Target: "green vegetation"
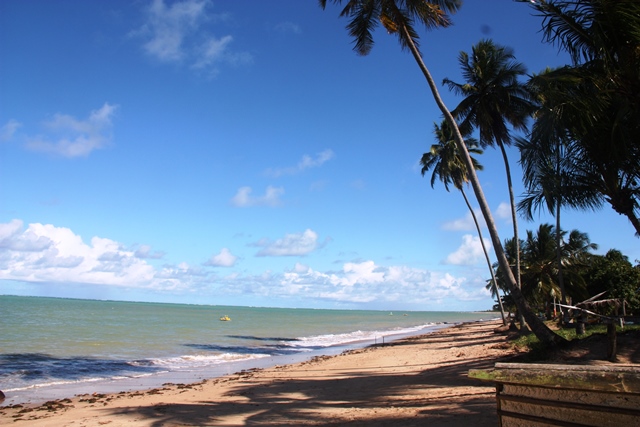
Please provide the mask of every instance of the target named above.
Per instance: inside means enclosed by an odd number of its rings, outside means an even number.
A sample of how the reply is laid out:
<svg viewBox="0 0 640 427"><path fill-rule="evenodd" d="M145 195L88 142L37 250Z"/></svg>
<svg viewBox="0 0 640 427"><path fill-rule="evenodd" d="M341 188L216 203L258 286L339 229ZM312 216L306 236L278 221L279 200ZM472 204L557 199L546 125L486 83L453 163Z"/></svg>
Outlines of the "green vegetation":
<svg viewBox="0 0 640 427"><path fill-rule="evenodd" d="M494 266L499 287L505 292L504 305L515 312L522 310L513 297L510 284L512 275L518 278L522 293L532 310L552 317L557 302L567 306L598 296L615 301L597 306L597 313L605 315L622 315L620 301L625 300L627 312L640 313L640 265L632 265L624 255L612 248L605 256L591 254L597 247L584 232L576 230L568 232L561 228L561 208L596 210L608 202L616 212L627 217L640 236L640 70L640 2L624 2L613 0L538 0L526 2L541 16L543 39L569 54L572 63L554 70L545 70L522 83L526 68L515 60L512 50L484 39L471 48L471 53L461 52L459 59L465 83L444 82L455 93L464 97L453 113L463 129L478 128L481 147L496 144L501 148L507 170L508 185L511 189L505 146L511 143L510 129L525 133L514 138L520 156L526 192L518 204L518 211L531 221L535 210L545 209L555 216L555 225L541 224L536 231L527 231L526 240L520 240L515 226L514 238L505 240L504 245L508 267L498 261ZM526 127L527 118L533 119L530 131ZM490 281L487 287L498 297Z"/></svg>
<svg viewBox="0 0 640 427"><path fill-rule="evenodd" d="M595 248L585 233L575 230L568 233L561 229L560 208L596 209L607 203L617 212L627 217L640 236L640 49L640 2L612 0L539 0L525 1L542 17L542 31L546 42L554 44L570 55L572 63L555 70L547 70L522 82L527 69L516 61L512 51L489 40L482 40L472 48L471 55L461 51L459 59L465 83L458 83L445 79L444 83L464 98L452 112L447 109L421 53L416 24L429 30L451 26L450 16L461 7L461 0L332 0L336 4L346 3L339 16L348 18L347 31L354 41L354 50L361 55L369 54L374 44L373 31L379 25L398 39L401 48L410 52L424 76L445 121L435 129L437 142L422 158L423 174L433 167L432 184L438 177L447 188L452 183L470 205L463 188L470 183L487 226L497 260L491 291L498 295L496 284L505 291L504 303L517 310L522 328L527 324L541 343L554 346L567 341L564 336L553 332L536 314L539 310L550 314L554 301L568 302L590 297L596 289L608 291L611 297L628 299L637 311L639 285L636 274L640 267L627 265L623 255L601 259L589 252ZM469 134L478 129L481 147L498 145L504 158L514 226L514 237L503 244L477 175L479 164L470 154L480 154ZM526 193L518 208L530 220L535 209L545 208L555 215L556 225L542 224L535 233L528 230L526 241L519 240L515 202L506 150L513 140L520 151ZM526 133L512 139L511 131ZM529 132L527 122L530 117L534 121ZM320 0L320 7L326 8L327 0Z"/></svg>
<svg viewBox="0 0 640 427"><path fill-rule="evenodd" d="M424 61L419 48L419 36L415 28L416 24L424 26L427 30L449 26L451 22L448 14L455 13L461 6L461 0L444 0L433 2L422 0L348 0L340 15L350 20L347 26L349 34L354 40L354 50L361 55L369 54L374 44L373 31L378 25L382 25L388 33L397 37L401 47L411 53L425 78L437 105L452 131L457 148L465 164L470 182L486 223L498 262L502 267L507 279L505 283L515 303L529 326L540 339L551 344L561 343L561 338L544 325L531 309L523 296L509 267L494 220L457 122L442 100L436 84ZM320 5L324 10L327 0L320 0ZM342 4L342 0L334 0L333 3Z"/></svg>
<svg viewBox="0 0 640 427"><path fill-rule="evenodd" d="M562 149L562 165L557 164L557 181L549 180L543 185L539 182L528 183L546 191L556 201L549 206L560 209L560 205L581 208L593 208L608 203L615 211L629 219L636 233L640 235L640 167L640 30L640 2L612 0L551 1L539 0L530 3L543 19L543 33L546 41L569 53L572 64L553 70L548 70L530 79L527 86L535 97L538 106L531 131L528 136L534 147L552 157L553 150Z"/></svg>
<svg viewBox="0 0 640 427"><path fill-rule="evenodd" d="M543 343L533 334L526 334L518 337L509 343L520 352L526 353L522 358L529 362L541 361L548 359L549 355L548 350L548 346ZM586 326L585 334L578 335L575 328L562 328L555 331L558 335L563 337L568 343L568 345L574 345L586 340L593 336L600 336L605 337L607 334L607 326L602 324L590 325ZM624 328L616 327L616 334L623 335L629 333L636 333L640 332L640 325L625 325Z"/></svg>

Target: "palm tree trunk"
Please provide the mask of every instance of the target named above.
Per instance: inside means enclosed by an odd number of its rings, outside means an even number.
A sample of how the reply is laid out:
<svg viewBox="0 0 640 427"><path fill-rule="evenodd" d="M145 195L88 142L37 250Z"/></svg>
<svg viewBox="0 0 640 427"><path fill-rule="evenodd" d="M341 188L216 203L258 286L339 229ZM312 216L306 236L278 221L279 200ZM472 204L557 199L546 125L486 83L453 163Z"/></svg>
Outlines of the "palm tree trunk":
<svg viewBox="0 0 640 427"><path fill-rule="evenodd" d="M486 260L491 276L495 292L497 297L503 323L503 325L507 326L507 321L505 315L503 306L493 268L491 264L489 256L482 236L481 229L476 216L465 193L463 188L459 188L462 194L466 204L471 214L474 221Z"/></svg>
<svg viewBox="0 0 640 427"><path fill-rule="evenodd" d="M638 217L634 213L633 209L628 209L630 210L626 210L623 214L629 219L636 231L636 236L640 236L640 221Z"/></svg>
<svg viewBox="0 0 640 427"><path fill-rule="evenodd" d="M516 282L519 288L521 288L521 280L520 243L518 233L518 228L515 198L513 192L512 177L511 179L510 167L506 150L503 143L499 142L500 149L502 154L506 172L510 201L515 242L516 246Z"/></svg>
<svg viewBox="0 0 640 427"><path fill-rule="evenodd" d="M558 142L558 149L556 149L556 187L554 191L557 199L555 204L556 210L556 252L558 268L558 282L561 292L561 305L566 306L567 305L566 296L566 292L564 284L562 263L560 223L562 196L561 190L562 186L560 171L560 151L561 147ZM566 312L565 307L561 307L562 322L566 321L564 313Z"/></svg>
<svg viewBox="0 0 640 427"><path fill-rule="evenodd" d="M501 141L497 141L502 154L505 167L510 201L513 228L516 253L516 263L515 267L516 273L516 284L520 290L522 288L521 281L521 271L520 248L520 244L515 199L513 192L513 188L508 157L504 145ZM522 330L526 327L523 314L519 313L519 322Z"/></svg>
<svg viewBox="0 0 640 427"><path fill-rule="evenodd" d="M634 215L627 215L630 220L636 231L636 236L640 236L640 222L636 216Z"/></svg>
<svg viewBox="0 0 640 427"><path fill-rule="evenodd" d="M558 200L556 204L556 253L558 268L558 283L560 287L561 293L561 305L566 306L567 305L566 294L563 277L563 271L562 264L560 223L560 200ZM564 307L561 307L562 322L567 320L564 314L566 311Z"/></svg>
<svg viewBox="0 0 640 427"><path fill-rule="evenodd" d="M518 287L512 273L496 228L492 215L480 184L469 154L456 122L444 103L440 95L434 80L424 62L420 53L414 43L406 26L402 26L400 30L404 32L413 56L426 79L436 103L453 131L457 146L464 159L469 175L470 181L484 218L492 241L498 262L506 277L506 285L518 309L523 315L532 331L541 342L555 346L566 340L553 332L534 313Z"/></svg>

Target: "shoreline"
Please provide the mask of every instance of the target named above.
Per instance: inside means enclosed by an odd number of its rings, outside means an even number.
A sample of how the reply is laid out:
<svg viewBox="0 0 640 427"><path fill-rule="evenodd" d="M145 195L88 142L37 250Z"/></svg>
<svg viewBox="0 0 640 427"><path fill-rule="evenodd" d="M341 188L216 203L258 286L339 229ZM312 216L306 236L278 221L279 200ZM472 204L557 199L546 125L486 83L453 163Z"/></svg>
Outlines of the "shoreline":
<svg viewBox="0 0 640 427"><path fill-rule="evenodd" d="M497 361L513 356L514 352L506 343L506 336L493 333L501 323L498 319L448 325L429 333L401 338L385 344L351 349L335 355L319 355L309 360L283 365L242 370L232 374L191 383L166 383L159 388L107 394L95 393L50 401L42 405L25 404L0 407L0 423L13 422L26 426L54 426L69 425L81 421L83 426L114 425L149 426L274 424L279 425L319 425L352 423L366 425L389 425L392 421L404 425L422 425L428 419L431 426L435 420L447 421L451 425L495 425L495 388L466 377L468 369L489 368Z"/></svg>
<svg viewBox="0 0 640 427"><path fill-rule="evenodd" d="M373 340L369 339L354 341L313 350L309 352L303 352L285 355L279 355L228 362L192 370L176 370L131 377L105 378L75 382L70 381L46 386L34 386L28 389L14 390L3 390L6 396L4 402L0 402L0 406L9 406L17 404L28 405L39 405L49 401L69 398L89 393L108 394L123 392L142 391L160 387L165 383L181 383L185 384L196 383L209 379L215 379L246 370L261 369L267 369L277 365L286 365L302 363L316 357L335 356L346 351L386 344L402 339L429 334L441 329L455 325L460 323L438 322L412 332L396 332L390 331L385 335L376 336ZM483 321L489 321L494 319L488 319Z"/></svg>

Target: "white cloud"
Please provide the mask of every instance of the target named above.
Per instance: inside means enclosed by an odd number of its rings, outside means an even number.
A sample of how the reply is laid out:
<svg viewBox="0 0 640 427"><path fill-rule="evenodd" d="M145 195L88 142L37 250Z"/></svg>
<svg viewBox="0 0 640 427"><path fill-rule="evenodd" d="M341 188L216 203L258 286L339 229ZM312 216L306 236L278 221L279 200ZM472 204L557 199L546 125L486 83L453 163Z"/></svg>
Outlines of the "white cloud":
<svg viewBox="0 0 640 427"><path fill-rule="evenodd" d="M22 125L21 123L14 119L10 119L9 121L0 128L0 142L8 141L12 139L17 131Z"/></svg>
<svg viewBox="0 0 640 427"><path fill-rule="evenodd" d="M4 249L12 251L29 252L36 252L48 249L52 245L52 241L48 237L35 234L33 231L29 230L22 232L23 222L15 219L8 223L0 224L0 250Z"/></svg>
<svg viewBox="0 0 640 427"><path fill-rule="evenodd" d="M233 40L233 36L225 36L221 38L212 37L205 41L199 49L199 53L192 68L199 69L210 68L210 75L218 74L218 70L214 65L223 62L233 65L250 64L253 60L251 55L247 53L229 52L229 46Z"/></svg>
<svg viewBox="0 0 640 427"><path fill-rule="evenodd" d="M151 246L147 245L141 245L135 250L134 254L137 258L146 259L160 259L164 257L165 253L161 251L152 251Z"/></svg>
<svg viewBox="0 0 640 427"><path fill-rule="evenodd" d="M476 231L477 229L472 217L471 213L467 211L464 217L456 219L446 222L442 225L442 229L448 231ZM494 212L493 211L494 220L505 220L509 222L511 221L511 209L509 203L502 202ZM474 212L481 228L486 229L486 223L480 209L475 207Z"/></svg>
<svg viewBox="0 0 640 427"><path fill-rule="evenodd" d="M495 213L497 219L498 218L499 219L511 221L512 217L510 204L505 202L501 202L503 203L500 203Z"/></svg>
<svg viewBox="0 0 640 427"><path fill-rule="evenodd" d="M284 175L292 175L300 173L307 169L320 166L332 159L335 155L333 151L328 149L319 153L314 157L305 154L296 166L276 169L267 169L266 174L270 176L277 177Z"/></svg>
<svg viewBox="0 0 640 427"><path fill-rule="evenodd" d="M303 256L309 254L318 248L318 234L309 228L302 233L297 233L287 234L282 238L275 241L271 241L267 239L263 239L253 244L253 246L259 246L264 248L255 255L260 256Z"/></svg>
<svg viewBox="0 0 640 427"><path fill-rule="evenodd" d="M302 32L300 25L290 22L286 21L288 22L282 22L277 24L275 27L276 30L283 33L288 33L301 34Z"/></svg>
<svg viewBox="0 0 640 427"><path fill-rule="evenodd" d="M467 212L465 216L462 218L455 219L451 221L446 222L442 225L442 229L448 231L466 231L477 230L472 216L470 212ZM484 219L479 210L475 210L476 216L482 227L484 227Z"/></svg>
<svg viewBox="0 0 640 427"><path fill-rule="evenodd" d="M310 271L310 267L306 265L300 263L296 263L292 271L299 274L304 274L309 272Z"/></svg>
<svg viewBox="0 0 640 427"><path fill-rule="evenodd" d="M216 37L207 33L205 25L214 22L220 22L227 19L227 14L215 14L208 12L212 3L207 0L185 0L166 5L164 0L154 0L146 11L146 21L144 25L133 33L144 40L143 49L149 55L163 62L172 63L187 62L193 69L208 69L213 76L219 71L215 68L215 64L222 62L233 65L252 63L252 57L249 53L231 51L230 46L233 40L231 35Z"/></svg>
<svg viewBox="0 0 640 427"><path fill-rule="evenodd" d="M194 66L196 68L202 68L222 59L224 56L225 51L233 39L234 38L228 35L221 38L210 38L202 47L201 54Z"/></svg>
<svg viewBox="0 0 640 427"><path fill-rule="evenodd" d="M183 43L186 36L197 30L199 22L204 19L205 9L207 2L203 0L189 0L175 3L167 7L163 0L154 0L148 9L147 22L141 31L147 39L143 46L147 53L162 61L172 62L181 60L184 56Z"/></svg>
<svg viewBox="0 0 640 427"><path fill-rule="evenodd" d="M93 237L88 245L82 238L69 229L48 224L32 223L25 229L21 220L14 220L8 223L0 224L0 279L50 283L76 283L106 285L131 288L141 288L161 290L179 287L190 284L190 278L184 275L179 279L168 280L155 271L154 267L137 257L136 253L124 249L119 243L107 238Z"/></svg>
<svg viewBox="0 0 640 427"><path fill-rule="evenodd" d="M478 236L474 236L467 234L462 237L463 241L460 247L454 252L448 255L443 264L462 265L475 265L479 260L484 259L484 254L480 240ZM487 238L483 239L488 251L492 248L491 243Z"/></svg>
<svg viewBox="0 0 640 427"><path fill-rule="evenodd" d="M231 205L238 207L265 206L275 207L281 204L280 198L284 193L284 189L281 187L268 186L264 196L260 196L256 197L252 196L252 188L247 186L240 188L231 200Z"/></svg>
<svg viewBox="0 0 640 427"><path fill-rule="evenodd" d="M358 263L346 263L343 268L344 276L343 282L345 286L354 286L355 284L378 283L384 281L384 272L378 269L373 261L365 261Z"/></svg>
<svg viewBox="0 0 640 427"><path fill-rule="evenodd" d="M217 254L211 257L205 264L206 266L221 267L231 267L235 266L238 257L234 255L226 248L222 248L222 250Z"/></svg>
<svg viewBox="0 0 640 427"><path fill-rule="evenodd" d="M55 114L51 120L45 122L45 126L49 133L49 136L28 137L26 147L32 150L52 153L70 158L84 156L88 156L92 151L106 147L111 141L112 118L118 106L105 103L100 109L92 111L86 120L80 120L65 114Z"/></svg>

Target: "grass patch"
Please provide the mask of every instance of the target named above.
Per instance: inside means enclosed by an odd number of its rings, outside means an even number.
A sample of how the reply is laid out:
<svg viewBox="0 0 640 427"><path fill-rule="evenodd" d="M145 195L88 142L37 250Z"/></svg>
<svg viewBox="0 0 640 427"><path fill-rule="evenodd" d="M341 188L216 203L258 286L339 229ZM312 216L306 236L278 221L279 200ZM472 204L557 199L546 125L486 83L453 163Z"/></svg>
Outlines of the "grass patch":
<svg viewBox="0 0 640 427"><path fill-rule="evenodd" d="M586 325L585 334L578 335L575 328L562 328L555 330L556 333L569 341L585 339L593 335L607 335L607 325L603 324L596 324L594 325ZM618 334L623 334L628 331L635 331L640 330L640 325L625 325L624 329L617 325L616 330Z"/></svg>
<svg viewBox="0 0 640 427"><path fill-rule="evenodd" d="M548 358L549 354L549 348L536 337L532 332L528 334L519 336L511 341L512 346L522 355L518 356L525 362L531 362L544 360ZM553 323L553 331L574 345L595 335L607 335L607 325L602 324L590 325L586 325L585 334L578 335L575 328L569 327L557 328L556 323ZM640 331L640 325L625 325L624 329L616 326L617 334L622 335L629 332L635 332Z"/></svg>
<svg viewBox="0 0 640 427"><path fill-rule="evenodd" d="M545 359L547 346L540 341L532 332L531 334L522 335L511 341L514 348L521 354L519 358L523 359L523 362L531 362Z"/></svg>

